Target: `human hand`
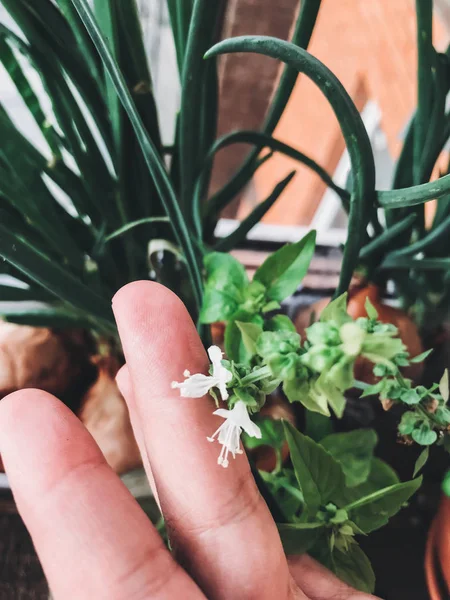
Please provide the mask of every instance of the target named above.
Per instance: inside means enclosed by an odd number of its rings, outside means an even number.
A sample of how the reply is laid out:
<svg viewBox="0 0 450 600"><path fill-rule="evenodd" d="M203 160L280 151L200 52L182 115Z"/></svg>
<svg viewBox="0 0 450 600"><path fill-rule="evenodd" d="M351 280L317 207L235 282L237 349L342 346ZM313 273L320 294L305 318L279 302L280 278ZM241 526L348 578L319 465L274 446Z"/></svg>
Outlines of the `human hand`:
<svg viewBox="0 0 450 600"><path fill-rule="evenodd" d="M254 482L245 455L239 455L227 470L217 466L217 446L205 440L218 426L212 401L181 398L171 385L187 369L194 373L207 371L208 360L194 326L180 300L165 288L151 282L137 282L124 287L114 298L113 304L127 364L118 374L118 383L126 400L146 471L165 518L173 549L170 554L153 526L131 495L105 461L94 441L71 411L51 395L38 390L24 390L7 396L0 404L0 450L19 510L31 534L55 600L139 600L143 599L280 600L368 600L373 597L352 590L307 555L286 560L274 521Z"/></svg>

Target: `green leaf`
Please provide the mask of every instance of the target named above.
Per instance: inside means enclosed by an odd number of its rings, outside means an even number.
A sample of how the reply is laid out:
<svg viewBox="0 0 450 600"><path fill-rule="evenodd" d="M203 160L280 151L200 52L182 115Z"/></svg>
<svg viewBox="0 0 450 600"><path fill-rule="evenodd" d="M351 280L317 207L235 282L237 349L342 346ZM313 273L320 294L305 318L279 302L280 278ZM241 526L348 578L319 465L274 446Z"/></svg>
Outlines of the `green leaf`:
<svg viewBox="0 0 450 600"><path fill-rule="evenodd" d="M378 317L378 312L373 305L370 300L369 297L366 297L365 305L365 309L368 317L370 318L368 319L376 320Z"/></svg>
<svg viewBox="0 0 450 600"><path fill-rule="evenodd" d="M252 356L256 354L256 344L259 337L263 331L263 329L261 325L254 323L247 323L236 320L235 322L242 335L242 341L245 347L248 352Z"/></svg>
<svg viewBox="0 0 450 600"><path fill-rule="evenodd" d="M307 410L305 416L305 434L316 442L320 442L324 438L332 434L333 432L333 425L331 419L328 417L319 413Z"/></svg>
<svg viewBox="0 0 450 600"><path fill-rule="evenodd" d="M157 222L167 223L169 221L168 217L147 217L128 223L122 227L110 234L105 237L105 242L108 242L118 237L119 237L140 225L151 224Z"/></svg>
<svg viewBox="0 0 450 600"><path fill-rule="evenodd" d="M412 405L419 404L421 400L421 398L415 389L406 389L401 392L400 399L403 402L408 405Z"/></svg>
<svg viewBox="0 0 450 600"><path fill-rule="evenodd" d="M248 436L245 432L242 434L245 445L247 448L252 449L262 446L269 446L276 449L281 449L284 443L285 438L283 425L282 421L266 417L255 419L256 424L259 426L261 433L261 438L252 437Z"/></svg>
<svg viewBox="0 0 450 600"><path fill-rule="evenodd" d="M275 203L281 195L295 175L297 171L292 171L289 175L276 185L271 194L263 201L259 203L256 207L241 223L231 234L218 242L215 247L215 250L225 252L229 251L233 248L237 247L246 237L249 232L255 225L261 221L263 217Z"/></svg>
<svg viewBox="0 0 450 600"><path fill-rule="evenodd" d="M261 282L267 289L267 298L281 302L295 291L299 286L308 269L315 250L316 231L310 231L303 239L296 243L286 245L274 253L259 267L254 276L254 280Z"/></svg>
<svg viewBox="0 0 450 600"><path fill-rule="evenodd" d="M338 297L328 304L322 312L320 316L320 322L325 323L329 321L335 322L339 326L352 321L352 318L348 315L347 310L347 292Z"/></svg>
<svg viewBox="0 0 450 600"><path fill-rule="evenodd" d="M229 321L231 317L235 314L239 306L238 302L239 298L237 290L233 290L231 285L228 291L208 288L205 291L199 319L200 323L205 324L215 323L221 321Z"/></svg>
<svg viewBox="0 0 450 600"><path fill-rule="evenodd" d="M415 463L413 474L413 478L415 478L419 473L425 465L428 459L429 455L429 447L426 447L420 454Z"/></svg>
<svg viewBox="0 0 450 600"><path fill-rule="evenodd" d="M292 462L300 489L303 494L307 510L310 515L315 515L320 506L332 501L336 491L345 486L344 474L340 465L322 446L298 431L290 424L284 420L285 435L289 446Z"/></svg>
<svg viewBox="0 0 450 600"><path fill-rule="evenodd" d="M350 544L349 549L345 552L335 549L332 556L333 560L333 570L337 577L349 585L356 589L369 594L373 593L375 588L375 576L370 562L367 556L361 549L356 542Z"/></svg>
<svg viewBox="0 0 450 600"><path fill-rule="evenodd" d="M215 287L219 289L226 289L230 284L242 292L249 284L248 276L244 267L239 261L230 254L217 252L211 252L206 255L204 259L204 264L206 272L207 285Z"/></svg>
<svg viewBox="0 0 450 600"><path fill-rule="evenodd" d="M233 319L226 326L224 339L225 341L225 350L229 359L239 363L248 364L253 355L246 348L241 331L237 325L236 321L243 323L252 323L262 325L262 318L248 313L245 311L238 310L234 315Z"/></svg>
<svg viewBox="0 0 450 600"><path fill-rule="evenodd" d="M444 403L447 403L449 398L449 376L448 369L446 369L439 383L439 391L444 401Z"/></svg>
<svg viewBox="0 0 450 600"><path fill-rule="evenodd" d="M432 353L434 349L433 348L431 349L426 351L408 360L412 363L418 363L422 362Z"/></svg>
<svg viewBox="0 0 450 600"><path fill-rule="evenodd" d="M428 446L434 444L437 439L437 433L431 429L429 423L424 421L417 427L412 430L411 436L414 441L420 445Z"/></svg>
<svg viewBox="0 0 450 600"><path fill-rule="evenodd" d="M321 444L341 465L346 478L346 482L349 487L353 487L362 484L368 479L372 466L372 461L374 449L377 443L377 437L376 432L372 429L360 429L348 432L332 434L321 440Z"/></svg>
<svg viewBox="0 0 450 600"><path fill-rule="evenodd" d="M202 131L202 118L207 107L201 105L207 71L207 64L203 59L203 55L211 44L216 33L216 25L221 14L221 3L208 0L196 0L193 5L189 26L182 73L182 80L181 103L179 115L179 145L181 185L180 186L180 202L183 212L188 214L192 212L192 201L196 177L199 173L203 157L198 155L202 145L198 143L198 138ZM197 231L200 238L202 231ZM195 210L200 213L198 205Z"/></svg>
<svg viewBox="0 0 450 600"><path fill-rule="evenodd" d="M265 331L275 332L280 331L287 331L291 332L296 333L296 329L294 324L288 316L279 314L274 316L265 323L264 326Z"/></svg>
<svg viewBox="0 0 450 600"><path fill-rule="evenodd" d="M297 523L295 524L279 524L277 525L284 551L287 556L304 554L314 545L323 531L324 527L324 523Z"/></svg>
<svg viewBox="0 0 450 600"><path fill-rule="evenodd" d="M59 298L66 301L84 312L97 318L100 325L107 326L115 333L115 326L110 303L79 281L64 268L53 261L26 241L13 233L0 224L0 254L24 274Z"/></svg>
<svg viewBox="0 0 450 600"><path fill-rule="evenodd" d="M399 511L405 502L418 490L422 483L422 476L407 482L395 484L377 491L358 499L351 503L342 507L348 512L350 517L363 532L368 533L381 527L387 523L389 519Z"/></svg>
<svg viewBox="0 0 450 600"><path fill-rule="evenodd" d="M257 351L260 356L268 360L272 356L284 355L297 352L300 348L300 335L295 331L280 329L282 330L263 332L257 342Z"/></svg>
<svg viewBox="0 0 450 600"><path fill-rule="evenodd" d="M143 153L148 168L153 178L155 185L174 231L175 237L184 252L195 298L200 307L202 295L202 281L197 257L190 234L176 198L174 190L169 180L163 161L144 126L142 119L136 109L135 104L127 87L126 83L93 15L87 0L71 0L91 37L115 88L117 94L130 120Z"/></svg>
<svg viewBox="0 0 450 600"><path fill-rule="evenodd" d="M411 410L403 414L398 427L399 433L402 435L410 435L415 428L415 427L419 425L421 421L421 417L417 413Z"/></svg>

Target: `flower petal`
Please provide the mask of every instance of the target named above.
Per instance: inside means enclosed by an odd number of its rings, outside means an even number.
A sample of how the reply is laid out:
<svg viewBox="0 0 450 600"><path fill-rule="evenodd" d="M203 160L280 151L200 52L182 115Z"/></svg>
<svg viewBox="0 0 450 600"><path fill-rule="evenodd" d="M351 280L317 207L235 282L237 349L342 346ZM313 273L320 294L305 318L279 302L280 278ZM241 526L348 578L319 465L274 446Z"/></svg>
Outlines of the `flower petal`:
<svg viewBox="0 0 450 600"><path fill-rule="evenodd" d="M180 395L183 397L196 398L200 398L207 394L211 388L215 386L216 382L214 378L203 374L194 374L188 378L183 382L172 382L172 388L180 389Z"/></svg>
<svg viewBox="0 0 450 600"><path fill-rule="evenodd" d="M221 369L223 368L221 362L223 357L223 353L221 349L217 346L211 346L208 350L208 355L213 365L213 372L214 376L218 377Z"/></svg>
<svg viewBox="0 0 450 600"><path fill-rule="evenodd" d="M213 415L214 415L222 417L224 419L228 419L229 416L232 411L225 409L219 409L215 411L214 410Z"/></svg>

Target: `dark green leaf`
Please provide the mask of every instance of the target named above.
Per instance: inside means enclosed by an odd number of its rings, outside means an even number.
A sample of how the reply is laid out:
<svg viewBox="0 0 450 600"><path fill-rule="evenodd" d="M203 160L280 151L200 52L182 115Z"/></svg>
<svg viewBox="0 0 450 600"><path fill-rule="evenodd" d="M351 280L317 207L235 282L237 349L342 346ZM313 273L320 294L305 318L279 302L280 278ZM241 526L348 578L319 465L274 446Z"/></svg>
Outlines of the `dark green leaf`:
<svg viewBox="0 0 450 600"><path fill-rule="evenodd" d="M375 586L375 576L370 562L367 556L361 549L357 543L351 543L346 552L336 549L333 551L333 570L337 577L352 587L360 591L365 592L370 594L374 592Z"/></svg>
<svg viewBox="0 0 450 600"><path fill-rule="evenodd" d="M343 507L348 512L350 517L365 533L369 533L381 527L387 523L390 517L396 514L401 508L418 489L421 485L422 481L422 476L407 482L395 484L372 493L356 500L348 505Z"/></svg>
<svg viewBox="0 0 450 600"><path fill-rule="evenodd" d="M115 332L115 326L110 303L79 281L65 269L37 250L27 242L8 230L0 223L0 254L18 269L33 280L59 298L66 301L84 312L97 318L99 324L107 325Z"/></svg>
<svg viewBox="0 0 450 600"><path fill-rule="evenodd" d="M323 523L298 523L294 524L279 524L277 525L283 546L284 551L287 556L294 555L299 555L307 552L314 544L316 542L323 531L324 525Z"/></svg>
<svg viewBox="0 0 450 600"><path fill-rule="evenodd" d="M251 449L263 446L269 446L276 449L281 449L285 440L283 424L281 420L277 420L266 417L255 419L255 420L261 431L261 438L249 437L244 431L243 435L243 439L247 448Z"/></svg>
<svg viewBox="0 0 450 600"><path fill-rule="evenodd" d="M101 57L106 70L110 77L119 98L131 122L144 156L147 165L173 228L176 239L183 250L195 297L199 306L201 305L202 291L202 283L198 260L192 241L173 189L166 172L164 164L144 126L141 118L137 111L133 100L116 62L93 16L87 0L71 0L78 12Z"/></svg>
<svg viewBox="0 0 450 600"><path fill-rule="evenodd" d="M371 429L360 429L344 433L336 433L328 436L320 441L321 445L341 464L346 480L348 487L353 487L362 484L368 479L372 465L372 461L374 449L377 443L377 436L375 431Z"/></svg>
<svg viewBox="0 0 450 600"><path fill-rule="evenodd" d="M309 514L314 516L320 506L332 501L336 491L345 486L345 481L342 469L338 462L320 445L298 431L290 424L284 420L285 433L298 483L304 497L307 510Z"/></svg>
<svg viewBox="0 0 450 600"><path fill-rule="evenodd" d="M231 234L217 243L214 250L225 252L229 251L237 246L245 240L246 236L249 232L257 223L261 221L263 217L279 198L296 173L296 171L292 171L287 177L277 184L272 192L267 199L258 204L255 209L251 212Z"/></svg>

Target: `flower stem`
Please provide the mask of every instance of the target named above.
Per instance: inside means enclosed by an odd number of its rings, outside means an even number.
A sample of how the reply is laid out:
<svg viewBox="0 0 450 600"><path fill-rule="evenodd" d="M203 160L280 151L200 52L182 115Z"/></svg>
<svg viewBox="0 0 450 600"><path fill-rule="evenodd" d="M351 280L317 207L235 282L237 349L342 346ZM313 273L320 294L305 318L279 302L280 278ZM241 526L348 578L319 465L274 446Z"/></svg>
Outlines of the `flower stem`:
<svg viewBox="0 0 450 600"><path fill-rule="evenodd" d="M250 373L241 379L240 384L245 386L250 384L272 376L271 369L267 366L265 366Z"/></svg>

